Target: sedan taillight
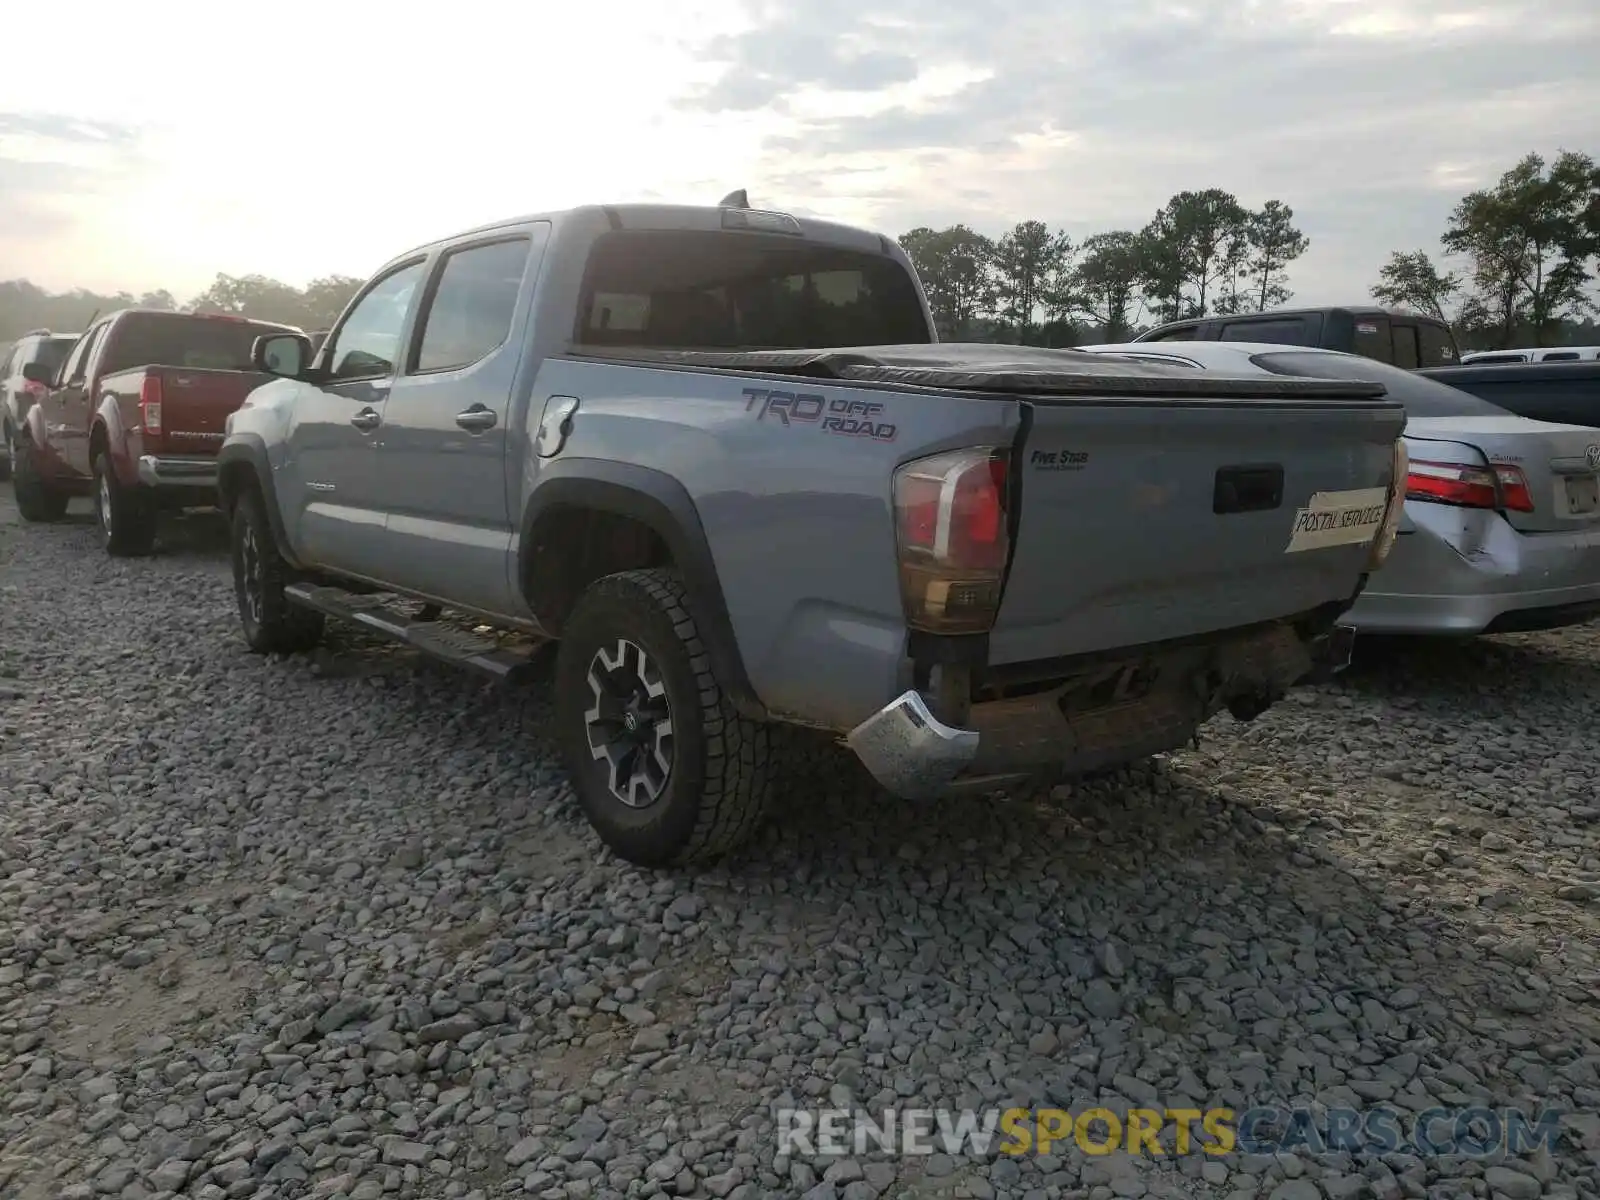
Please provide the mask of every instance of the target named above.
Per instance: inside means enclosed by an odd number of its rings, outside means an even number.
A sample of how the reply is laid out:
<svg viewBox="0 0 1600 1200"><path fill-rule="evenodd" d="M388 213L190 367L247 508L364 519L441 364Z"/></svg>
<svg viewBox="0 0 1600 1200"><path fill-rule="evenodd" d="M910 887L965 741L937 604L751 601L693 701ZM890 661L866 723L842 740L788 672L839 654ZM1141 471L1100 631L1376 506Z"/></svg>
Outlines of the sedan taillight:
<svg viewBox="0 0 1600 1200"><path fill-rule="evenodd" d="M1518 467L1500 464L1490 467L1480 465L1431 460L1415 460L1409 463L1406 488L1407 498L1470 508L1532 512L1534 507L1527 479Z"/></svg>

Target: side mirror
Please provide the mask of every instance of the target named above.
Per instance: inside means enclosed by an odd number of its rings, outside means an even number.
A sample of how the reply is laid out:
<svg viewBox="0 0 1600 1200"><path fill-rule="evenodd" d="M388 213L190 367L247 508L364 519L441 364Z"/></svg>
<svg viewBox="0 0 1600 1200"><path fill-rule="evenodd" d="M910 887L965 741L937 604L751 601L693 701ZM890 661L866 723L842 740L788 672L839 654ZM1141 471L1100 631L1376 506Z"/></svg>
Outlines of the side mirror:
<svg viewBox="0 0 1600 1200"><path fill-rule="evenodd" d="M24 364L22 368L22 375L26 381L42 385L47 387L53 384L55 371L43 363L35 361Z"/></svg>
<svg viewBox="0 0 1600 1200"><path fill-rule="evenodd" d="M311 342L304 334L282 334L261 336L255 339L252 346L252 364L256 370L279 377L298 378L304 374L313 356Z"/></svg>

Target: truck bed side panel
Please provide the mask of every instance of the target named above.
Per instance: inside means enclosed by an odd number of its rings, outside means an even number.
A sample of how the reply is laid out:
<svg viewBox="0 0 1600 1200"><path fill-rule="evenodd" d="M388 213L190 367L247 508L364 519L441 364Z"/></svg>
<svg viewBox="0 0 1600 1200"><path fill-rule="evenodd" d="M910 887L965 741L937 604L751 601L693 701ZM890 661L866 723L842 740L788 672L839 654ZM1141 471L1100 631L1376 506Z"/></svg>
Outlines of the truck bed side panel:
<svg viewBox="0 0 1600 1200"><path fill-rule="evenodd" d="M572 395L581 401L563 458L592 457L651 467L684 482L699 511L747 673L757 697L774 713L800 713L837 729L849 729L909 685L890 498L892 471L900 462L953 447L978 444L1012 446L1019 431L1020 405L1014 401L919 395L819 381L767 378L553 359L541 369L533 395ZM830 431L811 412L847 414L855 403L855 421L869 421L884 438ZM532 459L527 486L538 487L537 459ZM769 391L781 399L777 408L767 405ZM817 398L784 402L784 396Z"/></svg>

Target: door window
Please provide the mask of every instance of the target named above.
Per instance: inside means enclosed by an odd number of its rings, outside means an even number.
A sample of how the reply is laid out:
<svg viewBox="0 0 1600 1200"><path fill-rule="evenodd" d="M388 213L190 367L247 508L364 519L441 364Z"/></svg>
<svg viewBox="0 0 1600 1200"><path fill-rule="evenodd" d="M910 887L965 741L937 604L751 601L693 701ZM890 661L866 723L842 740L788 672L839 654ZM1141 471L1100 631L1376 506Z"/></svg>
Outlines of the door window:
<svg viewBox="0 0 1600 1200"><path fill-rule="evenodd" d="M1406 369L1417 369L1420 365L1420 350L1417 330L1415 326L1406 324L1400 324L1392 326L1394 365Z"/></svg>
<svg viewBox="0 0 1600 1200"><path fill-rule="evenodd" d="M1394 348L1388 319L1383 317L1358 316L1355 320L1352 352L1365 357L1386 363L1393 362Z"/></svg>
<svg viewBox="0 0 1600 1200"><path fill-rule="evenodd" d="M504 344L509 333L529 254L530 241L525 237L455 250L444 257L426 311L421 318L422 333L412 370L419 373L457 369L476 363Z"/></svg>
<svg viewBox="0 0 1600 1200"><path fill-rule="evenodd" d="M382 378L394 374L400 354L400 341L412 300L422 277L424 262L419 260L394 270L371 285L356 303L341 326L331 336L326 360L335 381Z"/></svg>
<svg viewBox="0 0 1600 1200"><path fill-rule="evenodd" d="M1254 320L1228 323L1223 326L1218 340L1295 345L1305 345L1309 340L1304 320L1297 318L1269 320Z"/></svg>
<svg viewBox="0 0 1600 1200"><path fill-rule="evenodd" d="M1168 330L1145 339L1151 341L1164 341L1195 340L1199 327L1193 323Z"/></svg>
<svg viewBox="0 0 1600 1200"><path fill-rule="evenodd" d="M62 373L63 380L70 385L82 384L85 376L88 360L106 326L100 325L90 330L78 341L68 358Z"/></svg>

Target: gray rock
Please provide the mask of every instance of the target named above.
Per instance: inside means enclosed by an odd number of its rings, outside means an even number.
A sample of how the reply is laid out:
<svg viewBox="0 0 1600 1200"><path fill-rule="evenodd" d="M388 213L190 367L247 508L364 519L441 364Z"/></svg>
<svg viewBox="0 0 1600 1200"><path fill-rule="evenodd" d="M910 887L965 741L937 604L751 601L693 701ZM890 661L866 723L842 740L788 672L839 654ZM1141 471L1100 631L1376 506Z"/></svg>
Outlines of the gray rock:
<svg viewBox="0 0 1600 1200"><path fill-rule="evenodd" d="M1537 1200L1543 1189L1539 1180L1533 1176L1504 1166L1491 1166L1484 1173L1484 1179L1493 1194L1505 1197L1509 1200Z"/></svg>
<svg viewBox="0 0 1600 1200"><path fill-rule="evenodd" d="M1088 984L1084 997L1084 1006L1091 1016L1100 1020L1111 1020L1121 1015L1122 1007L1122 1000L1114 987L1104 979L1094 979Z"/></svg>
<svg viewBox="0 0 1600 1200"><path fill-rule="evenodd" d="M426 1145L395 1135L391 1135L377 1139L382 1161L387 1164L398 1165L426 1163L433 1154Z"/></svg>

